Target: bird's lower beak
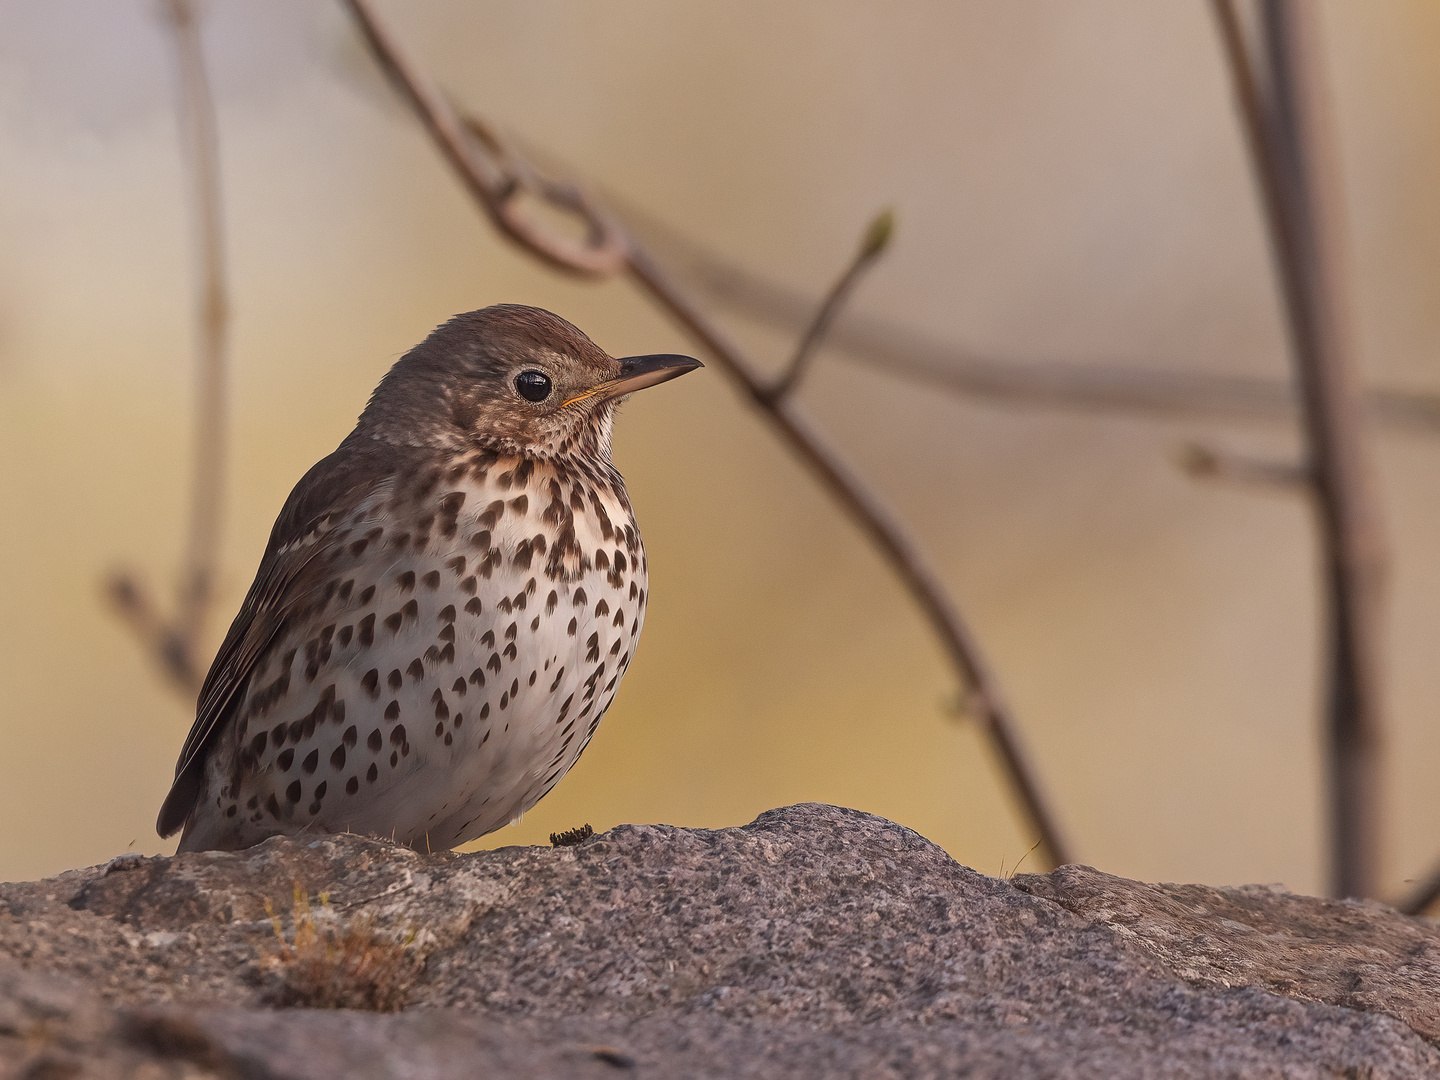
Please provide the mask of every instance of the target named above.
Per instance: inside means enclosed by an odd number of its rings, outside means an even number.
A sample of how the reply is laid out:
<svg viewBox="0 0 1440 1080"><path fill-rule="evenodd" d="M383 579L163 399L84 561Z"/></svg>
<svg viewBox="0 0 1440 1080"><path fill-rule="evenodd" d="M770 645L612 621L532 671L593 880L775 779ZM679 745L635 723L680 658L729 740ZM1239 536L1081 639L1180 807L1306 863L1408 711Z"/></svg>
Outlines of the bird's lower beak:
<svg viewBox="0 0 1440 1080"><path fill-rule="evenodd" d="M687 356L672 354L651 354L620 359L621 369L619 375L567 400L564 404L568 405L584 400L602 402L668 381L703 366L700 361Z"/></svg>

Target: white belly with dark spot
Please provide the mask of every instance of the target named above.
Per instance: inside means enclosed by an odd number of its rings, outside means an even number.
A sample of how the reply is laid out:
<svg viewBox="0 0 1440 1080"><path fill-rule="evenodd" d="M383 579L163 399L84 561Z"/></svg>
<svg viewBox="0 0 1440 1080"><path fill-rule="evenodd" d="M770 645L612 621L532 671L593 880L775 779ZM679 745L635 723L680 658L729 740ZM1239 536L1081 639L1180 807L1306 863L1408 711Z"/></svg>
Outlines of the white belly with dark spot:
<svg viewBox="0 0 1440 1080"><path fill-rule="evenodd" d="M380 834L417 847L447 848L485 834L517 818L539 800L577 760L610 703L639 640L648 581L643 550L623 506L609 512L622 528L608 537L595 512L573 512L574 537L590 568L573 581L548 577L545 557L524 551L555 531L541 516L548 496L530 491L527 506L515 507L519 491L463 484L438 491L465 493L453 535L400 540L403 526L375 508L357 514L350 535L383 530L337 579L337 596L322 615L278 645L248 686L230 752L213 756L206 795L219 830L242 844L274 833L309 829ZM499 500L506 504L497 522L481 516ZM292 651L287 681L279 662Z"/></svg>

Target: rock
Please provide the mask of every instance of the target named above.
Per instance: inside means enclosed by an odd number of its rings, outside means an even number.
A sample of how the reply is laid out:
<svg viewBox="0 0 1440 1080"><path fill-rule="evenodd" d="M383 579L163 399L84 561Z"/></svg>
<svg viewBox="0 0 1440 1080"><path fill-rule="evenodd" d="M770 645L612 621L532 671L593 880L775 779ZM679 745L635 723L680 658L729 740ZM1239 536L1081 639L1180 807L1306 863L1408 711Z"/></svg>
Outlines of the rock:
<svg viewBox="0 0 1440 1080"><path fill-rule="evenodd" d="M1192 986L1217 987L1256 986L1289 997L1393 1016L1433 1043L1440 1039L1440 935L1433 921L1406 918L1383 906L1292 895L1274 887L1256 886L1220 889L1194 885L1149 885L1114 877L1084 866L1066 866L1048 875L1027 875L1011 882L1031 895L1046 898L1087 919L1103 922L1163 961Z"/></svg>
<svg viewBox="0 0 1440 1080"><path fill-rule="evenodd" d="M808 804L769 812L747 827L711 831L625 825L572 846L424 856L366 837L275 838L248 851L123 860L39 882L0 886L0 1067L31 1077L128 1075L142 1063L186 1073L241 1077L472 1076L837 1076L1387 1078L1440 1077L1440 927L1373 904L1327 901L1261 888L1143 885L1077 866L1005 882L969 871L915 833L873 815Z"/></svg>

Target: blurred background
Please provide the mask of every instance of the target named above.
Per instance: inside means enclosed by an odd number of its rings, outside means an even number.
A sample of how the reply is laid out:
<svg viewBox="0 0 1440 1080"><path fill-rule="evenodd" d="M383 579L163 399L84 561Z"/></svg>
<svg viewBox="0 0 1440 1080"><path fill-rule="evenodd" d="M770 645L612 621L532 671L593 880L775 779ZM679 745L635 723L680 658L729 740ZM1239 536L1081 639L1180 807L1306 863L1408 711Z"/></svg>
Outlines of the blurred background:
<svg viewBox="0 0 1440 1080"><path fill-rule="evenodd" d="M705 244L817 297L844 265L865 222L883 205L896 208L897 238L852 305L994 358L1121 362L1163 370L1287 376L1286 342L1260 212L1212 20L1205 4L1114 0L936 3L496 3L388 3L396 29L461 103ZM1287 424L1218 424L971 401L823 353L801 391L807 409L913 528L971 621L1012 699L1026 743L1080 861L1136 878L1324 888L1316 566L1308 506L1297 493L1194 481L1175 466L1176 448L1192 438L1241 452L1293 458L1298 442ZM33 878L128 851L172 851L152 827L194 708L171 689L102 595L111 568L135 566L169 602L184 539L190 469L195 285L191 212L177 129L174 49L154 0L0 0L0 878ZM894 577L713 367L627 405L615 441L651 556L652 596L643 643L615 705L580 764L528 817L478 846L544 842L551 830L634 821L718 828L803 799L855 806L909 825L982 872L1008 871L1034 844L979 733L956 713L957 689L938 649ZM690 342L627 286L560 279L499 240L377 73L339 6L326 0L208 0L198 6L218 117L233 320L230 461L220 593L205 639L213 652L250 582L274 518L295 480L344 436L387 366L449 315L503 300L553 308L614 354L691 350ZM1327 57L1344 155L1363 369L1369 385L1440 390L1440 6L1423 0L1324 5ZM1394 894L1440 856L1440 485L1440 436L1382 431L1377 441L1393 552L1384 887ZM792 339L728 315L727 326L758 355L782 363Z"/></svg>

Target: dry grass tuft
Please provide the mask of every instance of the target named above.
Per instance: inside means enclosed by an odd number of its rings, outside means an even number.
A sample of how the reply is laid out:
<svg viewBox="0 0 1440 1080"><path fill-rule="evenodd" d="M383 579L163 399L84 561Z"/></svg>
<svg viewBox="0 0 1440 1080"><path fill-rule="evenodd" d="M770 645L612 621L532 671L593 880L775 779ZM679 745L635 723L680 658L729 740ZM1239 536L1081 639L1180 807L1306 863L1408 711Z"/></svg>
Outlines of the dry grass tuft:
<svg viewBox="0 0 1440 1080"><path fill-rule="evenodd" d="M372 919L363 916L343 925L330 906L328 894L320 894L318 911L312 907L306 892L297 885L294 892L291 936L287 939L281 920L267 898L265 904L279 948L262 961L262 967L278 978L266 997L267 1004L316 1008L346 1008L385 1012L400 1010L420 973L422 961L414 947L416 932L411 928L397 935L379 930Z"/></svg>

